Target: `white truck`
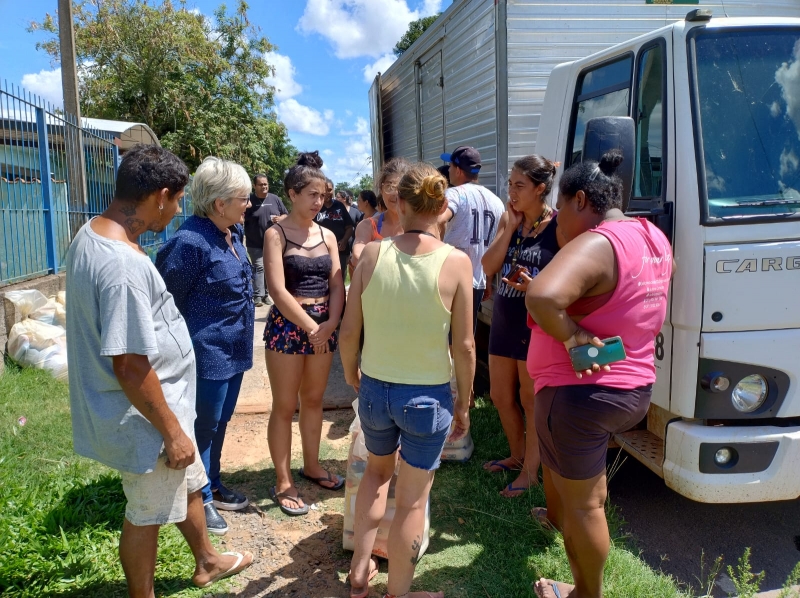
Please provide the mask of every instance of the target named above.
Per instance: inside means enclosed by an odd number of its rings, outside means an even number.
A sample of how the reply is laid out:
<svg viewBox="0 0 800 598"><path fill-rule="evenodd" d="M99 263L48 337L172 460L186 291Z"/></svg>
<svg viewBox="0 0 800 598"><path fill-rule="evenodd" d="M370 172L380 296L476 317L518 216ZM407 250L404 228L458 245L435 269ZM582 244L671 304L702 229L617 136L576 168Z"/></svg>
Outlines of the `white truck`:
<svg viewBox="0 0 800 598"><path fill-rule="evenodd" d="M535 90L515 96L510 67L463 75L481 59L473 38L448 39L446 23L477 22L459 15L459 10L480 9L479 2L463 0L447 11L443 30L426 33L410 50L416 76L409 83L414 111L403 110L401 73L408 65L401 62L377 78L370 95L373 120L373 159L376 164L396 155L438 163L438 154L464 143L478 147L489 165L480 181L503 196L508 168L517 156L535 152L563 163L562 170L582 158L586 122L593 117L630 116L635 126L634 174L628 211L652 218L670 237L678 266L672 286L668 319L655 345L658 376L647 421L638 429L616 436L621 447L663 478L669 487L694 500L713 503L752 502L797 499L800 495L800 293L800 1L715 4L713 17L707 7L647 6L667 12L664 27L542 72L537 83L547 82L543 103ZM631 33L626 8L640 16L641 1L583 3L586 13L607 9L609 18L593 40L598 44L621 28ZM426 53L439 44L441 119L430 117L431 88L426 86ZM523 2L496 0L494 13L496 21L522 9ZM494 110L481 112L485 88L492 87ZM551 39L559 49L569 45L569 27ZM450 104L448 79L473 83L457 86ZM575 12L571 29L584 31L583 17ZM506 31L506 61L515 50ZM473 118L462 116L471 101L477 112ZM724 18L736 11L761 17ZM541 55L533 51L529 60L534 66ZM571 2L552 2L565 10ZM677 7L684 16L675 21Z"/></svg>
<svg viewBox="0 0 800 598"><path fill-rule="evenodd" d="M550 75L535 152L562 160L565 168L582 158L587 120L605 116L632 116L635 127L633 182L628 212L653 218L670 237L678 266L671 288L670 311L654 348L658 373L646 427L617 435L614 439L682 495L703 502L752 502L798 498L800 494L800 174L800 19L716 19L709 11L694 10L686 19L577 61L557 66Z"/></svg>

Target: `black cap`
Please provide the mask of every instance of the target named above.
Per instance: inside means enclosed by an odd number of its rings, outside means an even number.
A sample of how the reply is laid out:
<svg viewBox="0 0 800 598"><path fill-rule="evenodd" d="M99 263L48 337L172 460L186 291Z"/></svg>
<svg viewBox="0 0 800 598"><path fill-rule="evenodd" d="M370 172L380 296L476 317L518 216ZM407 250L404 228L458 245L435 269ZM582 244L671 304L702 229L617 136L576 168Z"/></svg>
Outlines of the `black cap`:
<svg viewBox="0 0 800 598"><path fill-rule="evenodd" d="M473 174L479 173L481 166L481 159L480 154L477 149L469 146L460 146L451 153L444 153L439 157L444 161L455 165L464 171Z"/></svg>

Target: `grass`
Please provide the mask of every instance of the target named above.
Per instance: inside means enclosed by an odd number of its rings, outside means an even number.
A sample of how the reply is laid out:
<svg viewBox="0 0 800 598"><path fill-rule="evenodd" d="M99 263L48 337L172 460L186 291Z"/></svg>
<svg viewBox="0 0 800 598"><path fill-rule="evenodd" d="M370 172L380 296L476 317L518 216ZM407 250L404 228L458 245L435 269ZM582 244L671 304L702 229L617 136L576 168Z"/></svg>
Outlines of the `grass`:
<svg viewBox="0 0 800 598"><path fill-rule="evenodd" d="M8 363L5 375L0 376L0 537L0 593L8 597L128 596L117 554L118 541L124 515L124 497L118 473L95 462L78 456L72 451L72 434L67 386L54 380L49 374L36 370L21 370ZM165 526L161 533L156 574L156 595L190 597L205 595L190 584L195 561L175 526ZM20 425L19 417L27 418L25 425Z"/></svg>
<svg viewBox="0 0 800 598"><path fill-rule="evenodd" d="M116 553L124 512L124 498L117 473L73 453L67 388L44 372L9 367L0 382L0 594L11 597L58 596L125 596L124 578ZM431 496L432 522L430 547L417 567L414 589L443 589L448 596L489 598L511 596L532 596L531 582L541 576L570 581L570 572L561 536L544 531L528 517L531 507L544 505L543 490L536 488L517 499L503 499L497 493L515 474L489 474L480 467L484 461L505 456L507 447L495 409L483 400L472 413L475 452L468 464L445 463L437 474ZM628 545L612 508L610 518L614 542L606 569L605 598L678 598L682 595L674 580L649 568ZM156 596L192 597L205 595L191 586L192 556L175 526L165 526L160 537ZM229 475L232 484L257 484L263 495L266 482L274 483L274 470L268 460L263 466ZM343 473L346 452L322 441L321 460ZM325 497L327 508L341 511L345 503L340 495ZM284 519L277 508L268 509L268 516ZM378 588L387 581L385 571L376 580ZM335 434L343 436L347 428L342 424ZM22 415L28 419L23 427L17 421Z"/></svg>

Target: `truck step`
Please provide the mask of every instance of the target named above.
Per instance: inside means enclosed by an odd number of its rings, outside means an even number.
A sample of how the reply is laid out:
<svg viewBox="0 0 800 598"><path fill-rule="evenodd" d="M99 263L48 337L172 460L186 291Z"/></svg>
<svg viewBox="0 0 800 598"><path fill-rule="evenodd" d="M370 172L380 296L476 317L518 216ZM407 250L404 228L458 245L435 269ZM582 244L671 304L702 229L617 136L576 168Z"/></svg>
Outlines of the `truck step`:
<svg viewBox="0 0 800 598"><path fill-rule="evenodd" d="M663 463L664 459L663 440L648 430L632 430L627 432L616 434L612 438L628 453L659 476L663 478Z"/></svg>

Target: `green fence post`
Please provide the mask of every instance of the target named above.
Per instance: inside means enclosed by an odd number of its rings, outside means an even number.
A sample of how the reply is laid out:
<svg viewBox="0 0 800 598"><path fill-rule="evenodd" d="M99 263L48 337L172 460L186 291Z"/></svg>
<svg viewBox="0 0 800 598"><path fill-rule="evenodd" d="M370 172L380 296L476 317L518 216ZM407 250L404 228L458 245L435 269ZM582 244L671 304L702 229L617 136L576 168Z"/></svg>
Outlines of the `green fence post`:
<svg viewBox="0 0 800 598"><path fill-rule="evenodd" d="M47 130L46 113L43 107L35 107L36 115L37 133L42 191L45 228L47 266L52 273L58 273L58 266L56 252L56 242L54 208L53 208L49 150L49 139Z"/></svg>

